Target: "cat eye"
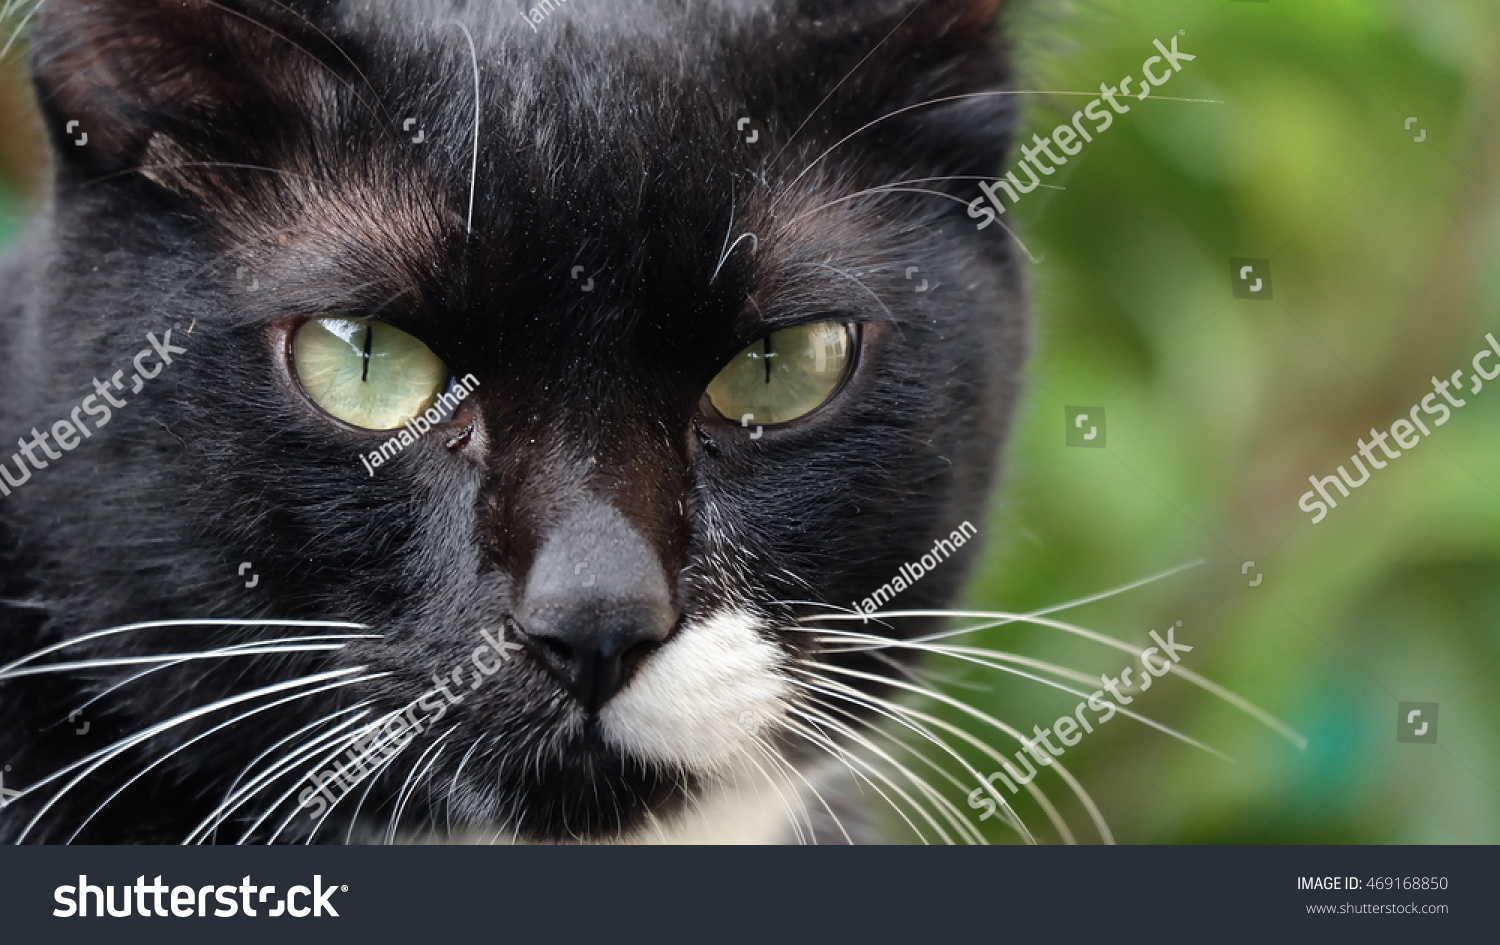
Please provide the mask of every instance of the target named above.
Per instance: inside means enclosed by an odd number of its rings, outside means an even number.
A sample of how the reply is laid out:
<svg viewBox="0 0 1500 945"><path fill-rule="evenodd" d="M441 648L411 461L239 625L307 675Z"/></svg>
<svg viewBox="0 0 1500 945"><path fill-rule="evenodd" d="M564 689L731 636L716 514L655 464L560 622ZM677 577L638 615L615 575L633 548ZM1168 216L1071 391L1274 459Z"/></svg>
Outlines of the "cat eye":
<svg viewBox="0 0 1500 945"><path fill-rule="evenodd" d="M706 391L709 402L724 419L746 426L782 424L801 418L825 404L840 388L853 362L855 330L845 323L819 322L773 332L741 351L713 380Z"/></svg>
<svg viewBox="0 0 1500 945"><path fill-rule="evenodd" d="M324 317L309 320L295 330L290 348L294 372L310 399L334 418L365 430L396 430L434 404L447 383L450 369L418 339L385 323L369 319Z"/></svg>

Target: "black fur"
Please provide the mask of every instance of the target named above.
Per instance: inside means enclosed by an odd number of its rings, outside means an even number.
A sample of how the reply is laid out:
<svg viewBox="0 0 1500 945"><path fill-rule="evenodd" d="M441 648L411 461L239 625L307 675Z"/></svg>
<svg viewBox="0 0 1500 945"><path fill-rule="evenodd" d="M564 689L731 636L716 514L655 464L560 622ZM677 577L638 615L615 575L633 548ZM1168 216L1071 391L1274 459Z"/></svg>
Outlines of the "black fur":
<svg viewBox="0 0 1500 945"><path fill-rule="evenodd" d="M480 629L505 627L543 535L586 493L619 507L657 551L684 619L739 601L779 621L862 599L966 519L980 522L1016 391L1025 338L1019 269L1010 243L965 218L973 180L905 184L954 197L895 192L829 203L883 183L994 173L1007 149L1013 100L990 94L889 114L933 99L1002 90L1009 79L989 0L570 0L532 32L517 3L277 0L49 0L32 39L36 83L56 153L55 197L0 273L0 462L13 438L52 424L165 330L187 351L88 440L0 500L0 664L82 634L135 622L190 617L349 620L384 636L335 653L187 662L121 687L69 722L73 709L146 666L35 676L0 683L0 752L7 788L25 787L120 738L212 701L307 674L362 664L389 676L268 711L192 744L108 803L77 838L89 842L177 842L219 802L253 757L317 718L365 699L390 712L431 689L430 676L466 661ZM569 698L530 655L511 661L455 715L454 747L488 739L455 779L462 750L446 750L407 802L402 829L507 828L529 839L608 838L680 805L698 784L560 728ZM285 367L285 331L301 317L328 312L374 315L412 333L479 388L443 436L426 437L370 479L357 458L385 439L335 424L302 396ZM772 327L831 317L863 324L858 373L826 409L758 438L701 410L704 387L731 356ZM95 770L25 833L25 840L60 842L136 771L265 698L173 728ZM182 652L310 631L205 626L128 632L61 650L52 660ZM404 779L437 733L428 731L375 786L354 831L344 802L315 840L379 839ZM973 546L898 599L899 606L946 607L959 589ZM71 775L0 812L0 838L15 839ZM473 73L463 30L470 29L480 62L481 135L470 233ZM217 835L235 840L292 782L288 776ZM293 807L286 802L251 838L266 839ZM789 656L807 651L805 633L778 636ZM298 817L280 839L304 840L311 821ZM934 288L916 293L911 266ZM576 265L597 283L583 293ZM241 561L260 578L247 590Z"/></svg>

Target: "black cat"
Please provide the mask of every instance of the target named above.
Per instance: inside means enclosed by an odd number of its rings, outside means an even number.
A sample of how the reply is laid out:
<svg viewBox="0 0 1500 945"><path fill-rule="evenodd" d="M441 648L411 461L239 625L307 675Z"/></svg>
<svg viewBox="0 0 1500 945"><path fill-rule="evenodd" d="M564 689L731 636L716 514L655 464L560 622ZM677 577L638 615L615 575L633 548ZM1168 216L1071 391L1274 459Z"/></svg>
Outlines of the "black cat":
<svg viewBox="0 0 1500 945"><path fill-rule="evenodd" d="M1025 353L1025 311L1015 245L965 216L975 182L1003 165L1015 111L994 0L572 0L537 19L530 3L294 0L48 0L33 23L33 71L57 166L51 204L0 271L0 760L7 764L0 839L31 842L865 839L836 797L838 774L888 781L848 760L899 662L863 646L830 646L815 620L887 588L896 609L949 607L978 545L959 543L919 580L906 566L983 515ZM905 638L940 627L932 618L826 625Z"/></svg>

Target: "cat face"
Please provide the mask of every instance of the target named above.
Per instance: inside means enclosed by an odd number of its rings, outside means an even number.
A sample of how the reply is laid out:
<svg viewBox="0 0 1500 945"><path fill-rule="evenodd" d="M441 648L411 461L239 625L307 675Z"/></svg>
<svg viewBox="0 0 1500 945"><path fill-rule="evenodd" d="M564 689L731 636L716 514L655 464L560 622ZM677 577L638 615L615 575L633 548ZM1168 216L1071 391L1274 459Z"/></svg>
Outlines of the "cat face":
<svg viewBox="0 0 1500 945"><path fill-rule="evenodd" d="M38 88L57 156L55 210L11 267L24 291L6 314L6 360L27 380L3 392L5 429L21 432L80 401L98 377L120 403L83 444L1 500L7 661L111 627L151 624L74 643L39 662L199 654L199 658L41 674L0 683L12 727L4 747L25 784L75 766L17 802L2 832L35 840L386 839L425 833L601 840L637 837L727 792L747 773L827 756L801 709L824 699L807 675L826 663L887 674L869 654L820 653L801 621L861 602L983 510L1023 357L1023 311L1013 250L964 216L971 181L1001 164L1011 113L990 1L574 2L536 24L517 4L200 2L53 3L43 11L34 43ZM945 607L960 586L972 544L898 594L901 607ZM134 393L109 386L109 376L166 331L182 352ZM94 697L95 732L75 737L64 717Z"/></svg>

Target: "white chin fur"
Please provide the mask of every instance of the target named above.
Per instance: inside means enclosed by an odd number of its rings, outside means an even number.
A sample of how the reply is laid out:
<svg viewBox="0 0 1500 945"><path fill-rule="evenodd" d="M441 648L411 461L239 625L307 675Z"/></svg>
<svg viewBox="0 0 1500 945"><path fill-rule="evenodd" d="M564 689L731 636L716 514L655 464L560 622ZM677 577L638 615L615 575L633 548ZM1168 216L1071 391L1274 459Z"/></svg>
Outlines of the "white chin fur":
<svg viewBox="0 0 1500 945"><path fill-rule="evenodd" d="M685 624L671 640L647 659L625 689L604 706L599 717L602 733L607 742L640 758L703 773L721 772L744 762L754 734L773 727L781 717L791 688L777 669L782 655L776 646L756 632L760 622L744 611L725 611L700 622Z"/></svg>

